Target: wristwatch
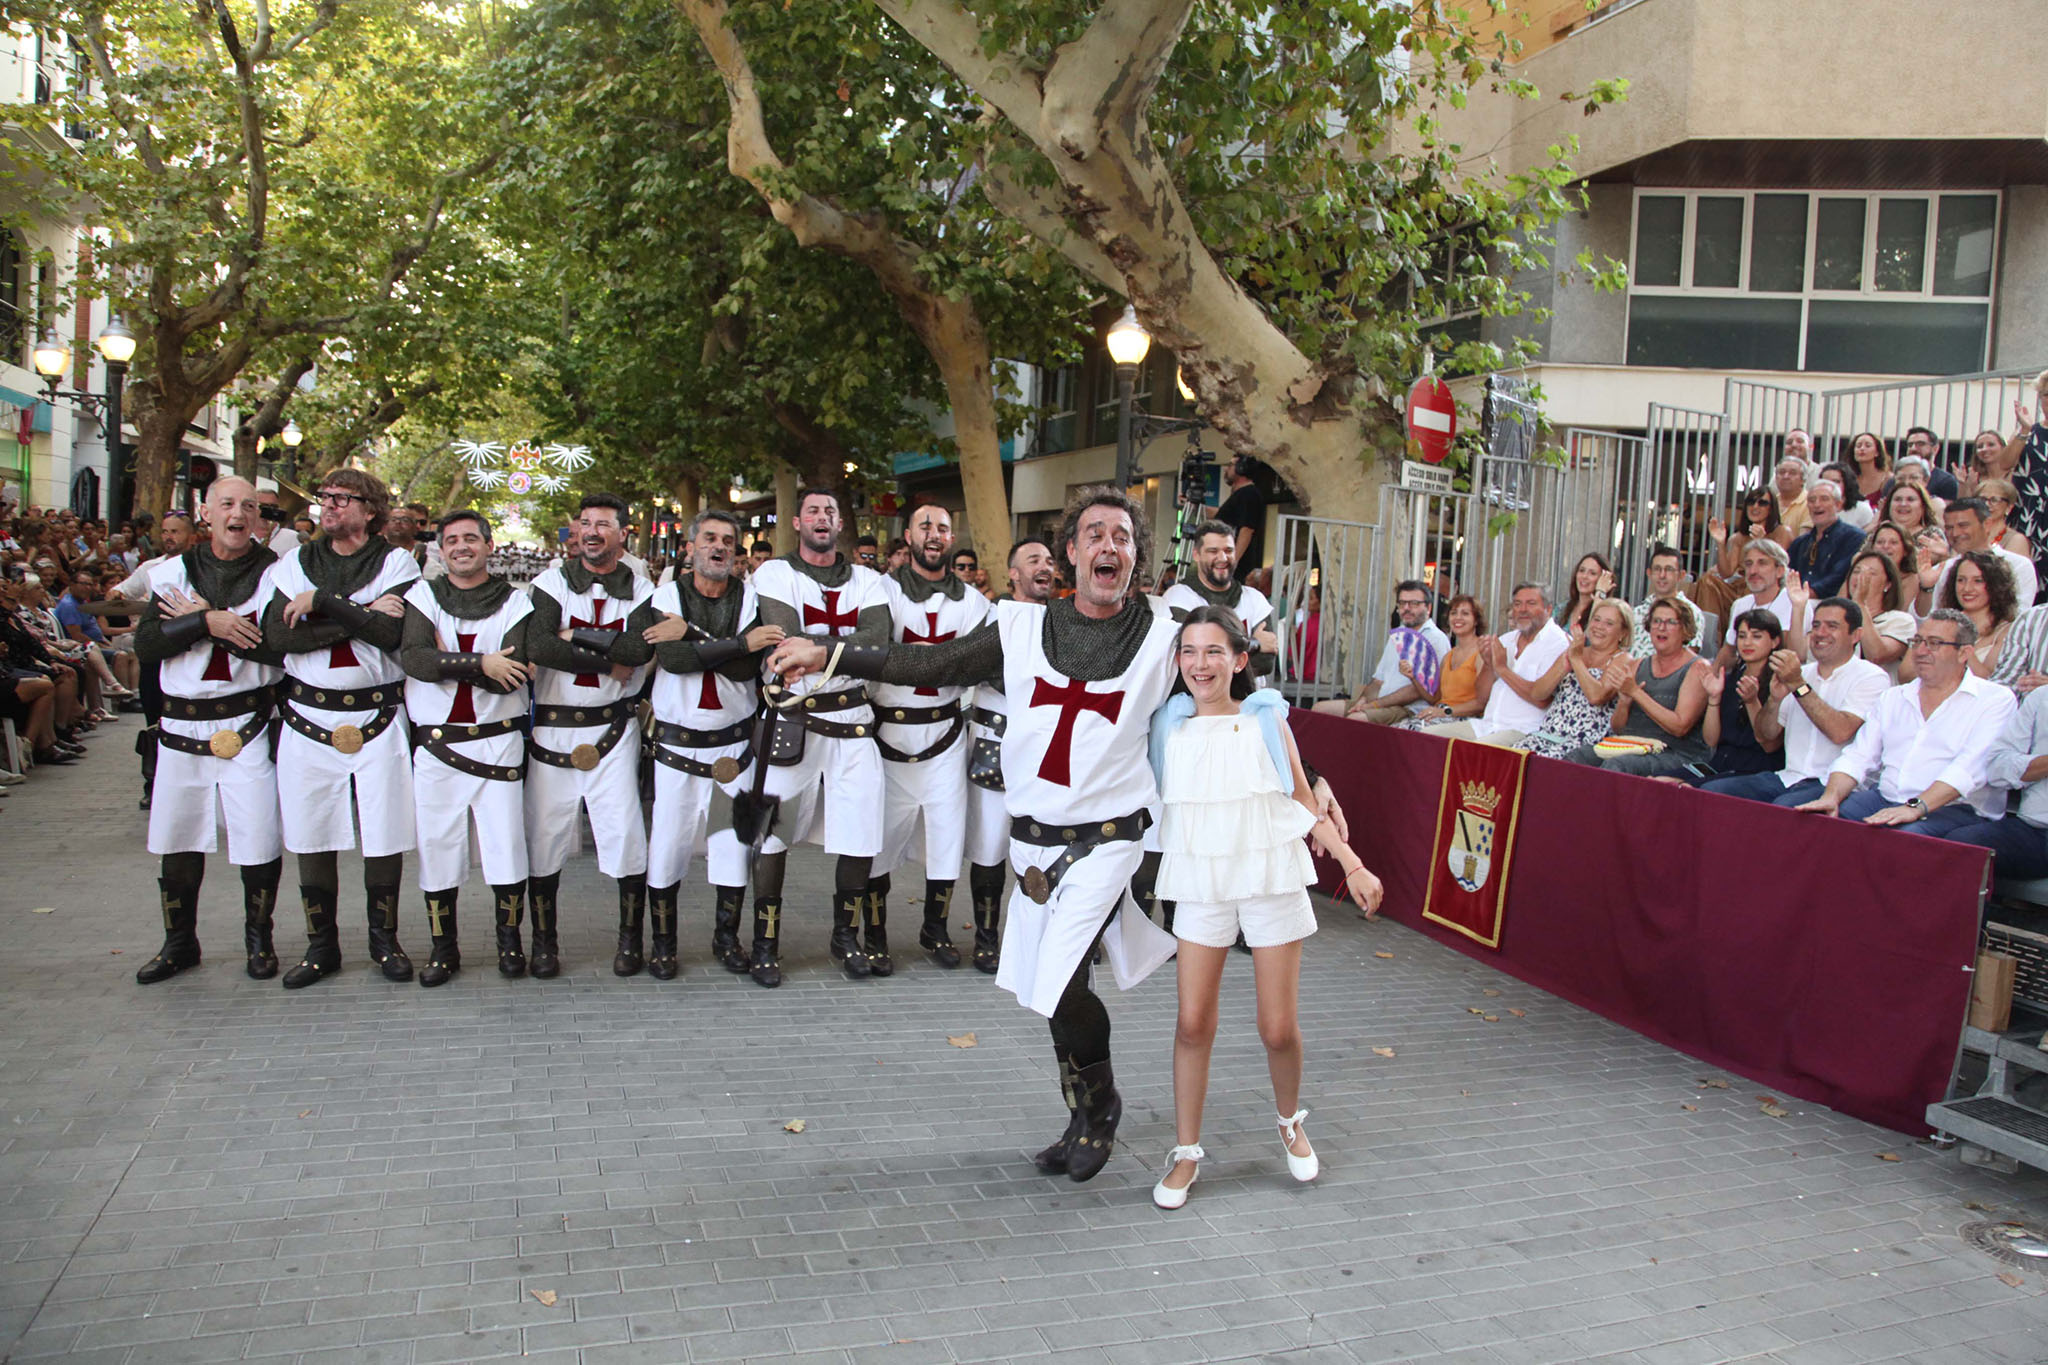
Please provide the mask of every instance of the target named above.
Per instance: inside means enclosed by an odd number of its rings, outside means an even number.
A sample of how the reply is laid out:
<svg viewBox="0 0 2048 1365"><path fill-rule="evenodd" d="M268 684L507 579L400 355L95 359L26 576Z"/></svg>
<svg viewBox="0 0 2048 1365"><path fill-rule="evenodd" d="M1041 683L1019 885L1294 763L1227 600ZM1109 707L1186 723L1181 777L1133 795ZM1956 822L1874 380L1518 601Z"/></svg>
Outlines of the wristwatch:
<svg viewBox="0 0 2048 1365"><path fill-rule="evenodd" d="M1907 799L1905 805L1924 815L1927 811L1926 802L1919 796L1914 796Z"/></svg>
<svg viewBox="0 0 2048 1365"><path fill-rule="evenodd" d="M1793 689L1791 695L1796 699L1802 699L1812 692L1811 685L1802 681L1798 686Z"/></svg>

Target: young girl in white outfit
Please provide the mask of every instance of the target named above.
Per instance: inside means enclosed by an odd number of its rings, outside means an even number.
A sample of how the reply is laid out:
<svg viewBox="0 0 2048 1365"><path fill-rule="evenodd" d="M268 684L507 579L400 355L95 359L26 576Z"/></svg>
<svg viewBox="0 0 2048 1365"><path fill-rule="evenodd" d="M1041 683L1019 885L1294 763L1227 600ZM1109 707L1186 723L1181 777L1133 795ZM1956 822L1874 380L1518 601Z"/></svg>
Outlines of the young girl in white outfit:
<svg viewBox="0 0 2048 1365"><path fill-rule="evenodd" d="M1276 692L1250 690L1248 642L1234 613L1211 605L1188 615L1176 649L1187 694L1172 697L1153 720L1152 760L1159 775L1163 806L1158 897L1177 901L1179 1012L1173 1055L1177 1138L1153 1201L1167 1210L1183 1206L1205 1152L1199 1143L1223 968L1240 931L1253 956L1259 1034L1265 1046L1288 1169L1299 1182L1315 1179L1320 1164L1301 1127L1308 1111L1298 1106L1303 1051L1297 1017L1301 941L1317 928L1306 888L1316 879L1303 836L1311 836L1343 868L1347 890L1371 916L1381 902L1382 885L1349 848L1330 819L1319 814L1286 720L1286 705Z"/></svg>

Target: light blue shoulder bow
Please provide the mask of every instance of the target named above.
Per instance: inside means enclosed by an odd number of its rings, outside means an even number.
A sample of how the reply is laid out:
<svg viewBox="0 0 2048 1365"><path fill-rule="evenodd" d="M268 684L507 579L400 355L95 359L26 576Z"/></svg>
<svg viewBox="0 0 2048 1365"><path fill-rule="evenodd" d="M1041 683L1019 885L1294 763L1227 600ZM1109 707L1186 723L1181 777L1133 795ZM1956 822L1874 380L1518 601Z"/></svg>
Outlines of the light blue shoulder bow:
<svg viewBox="0 0 2048 1365"><path fill-rule="evenodd" d="M1255 718L1279 778L1281 790L1291 796L1294 790L1292 766L1281 730L1288 708L1286 701L1275 689L1260 689L1241 702L1241 713ZM1149 755L1156 781L1163 787L1165 753L1168 741L1176 728L1195 713L1194 698L1184 692L1175 694L1155 711L1150 722Z"/></svg>

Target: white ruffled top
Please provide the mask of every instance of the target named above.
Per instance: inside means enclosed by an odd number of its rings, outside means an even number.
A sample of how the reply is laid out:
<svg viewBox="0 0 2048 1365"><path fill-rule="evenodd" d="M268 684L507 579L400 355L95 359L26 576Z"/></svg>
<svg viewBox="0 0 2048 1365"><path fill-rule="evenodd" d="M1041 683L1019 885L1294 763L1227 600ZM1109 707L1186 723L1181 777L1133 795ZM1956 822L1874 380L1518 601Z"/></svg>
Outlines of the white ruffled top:
<svg viewBox="0 0 2048 1365"><path fill-rule="evenodd" d="M1304 838L1315 822L1315 816L1285 792L1253 715L1189 716L1168 738L1163 766L1161 844L1163 854L1155 895L1177 901L1221 903L1300 892L1316 880Z"/></svg>

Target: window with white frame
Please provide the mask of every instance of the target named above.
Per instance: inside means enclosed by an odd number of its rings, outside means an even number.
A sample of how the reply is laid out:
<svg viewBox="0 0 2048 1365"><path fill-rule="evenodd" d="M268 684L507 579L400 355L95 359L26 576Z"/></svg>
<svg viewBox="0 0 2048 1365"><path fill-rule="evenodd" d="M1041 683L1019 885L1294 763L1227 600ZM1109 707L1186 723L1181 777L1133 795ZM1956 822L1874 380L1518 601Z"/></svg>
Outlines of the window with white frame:
<svg viewBox="0 0 2048 1365"><path fill-rule="evenodd" d="M1951 374L1979 371L1985 367L2001 200L1997 192L1692 191L1641 189L1635 196L1627 362L1635 365L1866 373Z"/></svg>

